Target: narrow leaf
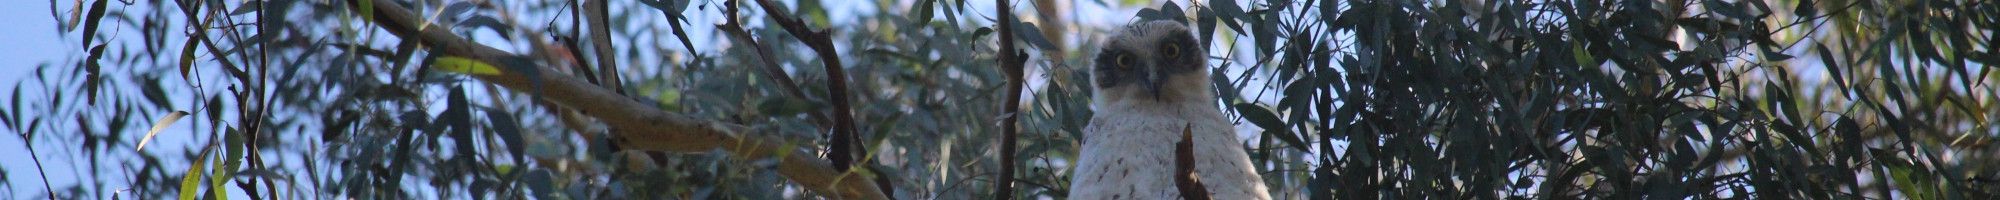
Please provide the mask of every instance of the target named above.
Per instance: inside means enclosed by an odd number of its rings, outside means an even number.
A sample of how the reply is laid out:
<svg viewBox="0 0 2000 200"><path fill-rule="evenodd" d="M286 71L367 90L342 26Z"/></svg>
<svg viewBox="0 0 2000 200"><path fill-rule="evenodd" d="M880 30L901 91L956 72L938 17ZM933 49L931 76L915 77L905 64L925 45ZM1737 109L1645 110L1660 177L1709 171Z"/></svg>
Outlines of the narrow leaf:
<svg viewBox="0 0 2000 200"><path fill-rule="evenodd" d="M1237 4L1235 0L1216 0L1210 2L1208 6L1212 6L1219 20L1239 35L1245 34L1245 32L1238 21L1236 19L1245 17L1245 11Z"/></svg>
<svg viewBox="0 0 2000 200"><path fill-rule="evenodd" d="M84 24L83 41L82 46L91 46L100 21L103 17L107 4L110 0L100 0L92 4L91 7L86 16Z"/></svg>
<svg viewBox="0 0 2000 200"><path fill-rule="evenodd" d="M201 184L201 178L205 171L208 155L214 148L206 148L196 160L192 161L190 167L185 171L179 192L179 199L184 200L194 200Z"/></svg>
<svg viewBox="0 0 2000 200"><path fill-rule="evenodd" d="M494 132L498 134L502 140L507 146L509 153L516 158L516 161L522 161L526 159L524 156L527 144L524 142L524 138L521 133L521 128L515 118L509 113L501 109L488 107L484 110L490 122Z"/></svg>
<svg viewBox="0 0 2000 200"><path fill-rule="evenodd" d="M1838 85L1838 87L1842 88L1842 93L1851 99L1853 94L1843 91L1849 91L1845 88L1850 87L1841 71L1838 65L1842 62L1836 59L1824 43L1822 43L1814 46L1816 47L1822 63L1831 77Z"/></svg>
<svg viewBox="0 0 2000 200"><path fill-rule="evenodd" d="M159 132L181 118L189 114L184 111L175 111L170 113L154 124L150 131L145 135L135 149L135 151L143 151L143 149L156 135Z"/></svg>
<svg viewBox="0 0 2000 200"><path fill-rule="evenodd" d="M361 17L364 19L364 23L372 23L374 19L373 13L374 11L373 4L373 0L355 0L359 2L359 4Z"/></svg>
<svg viewBox="0 0 2000 200"><path fill-rule="evenodd" d="M462 57L450 56L444 56L436 59L435 64L433 67L444 71L476 75L498 75L502 74L500 70L487 63Z"/></svg>
<svg viewBox="0 0 2000 200"><path fill-rule="evenodd" d="M179 68L180 76L185 80L189 79L190 72L195 61L196 55L195 56L197 44L200 40L191 38L183 46Z"/></svg>
<svg viewBox="0 0 2000 200"><path fill-rule="evenodd" d="M1284 122L1279 119L1277 115L1262 107L1251 103L1236 103L1233 107L1242 117L1261 128L1268 130L1278 130L1283 129Z"/></svg>

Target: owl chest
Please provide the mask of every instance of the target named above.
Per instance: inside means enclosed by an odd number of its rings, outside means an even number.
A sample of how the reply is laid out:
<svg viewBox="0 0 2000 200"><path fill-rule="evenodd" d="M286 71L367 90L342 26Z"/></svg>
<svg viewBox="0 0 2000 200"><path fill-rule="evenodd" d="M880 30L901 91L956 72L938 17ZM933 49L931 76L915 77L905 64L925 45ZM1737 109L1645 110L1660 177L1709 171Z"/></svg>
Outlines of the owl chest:
<svg viewBox="0 0 2000 200"><path fill-rule="evenodd" d="M1207 118L1159 114L1141 114L1123 115L1115 113L1100 113L1085 133L1085 140L1081 150L1072 189L1072 199L1177 199L1180 195L1173 184L1174 154L1173 143L1180 141L1180 132L1187 131L1194 133L1197 143L1227 147L1233 143L1226 132L1226 124L1219 119L1203 120ZM1225 159L1210 158L1216 156L1198 152L1197 159L1201 163L1229 162Z"/></svg>
<svg viewBox="0 0 2000 200"><path fill-rule="evenodd" d="M1172 199L1178 197L1171 176L1173 172L1172 147L1169 141L1156 141L1143 139L1107 140L1092 141L1083 148L1077 175L1073 181L1072 199Z"/></svg>

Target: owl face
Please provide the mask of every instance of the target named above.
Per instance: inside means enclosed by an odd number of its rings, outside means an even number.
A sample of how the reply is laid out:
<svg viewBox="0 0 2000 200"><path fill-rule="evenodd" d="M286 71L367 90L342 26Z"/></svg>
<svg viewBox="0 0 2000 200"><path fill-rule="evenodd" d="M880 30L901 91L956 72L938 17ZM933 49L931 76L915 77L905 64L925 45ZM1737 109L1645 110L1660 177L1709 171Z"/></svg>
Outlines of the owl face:
<svg viewBox="0 0 2000 200"><path fill-rule="evenodd" d="M1095 58L1092 76L1100 102L1146 101L1163 102L1198 101L1213 97L1207 83L1206 50L1184 25L1171 21L1157 20L1127 26L1104 45Z"/></svg>

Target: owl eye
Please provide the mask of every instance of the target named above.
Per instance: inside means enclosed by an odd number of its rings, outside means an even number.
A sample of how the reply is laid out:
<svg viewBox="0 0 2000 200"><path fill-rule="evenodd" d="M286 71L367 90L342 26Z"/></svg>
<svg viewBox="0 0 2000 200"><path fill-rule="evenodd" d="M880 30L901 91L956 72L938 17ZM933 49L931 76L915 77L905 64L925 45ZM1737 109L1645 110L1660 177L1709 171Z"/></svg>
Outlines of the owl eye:
<svg viewBox="0 0 2000 200"><path fill-rule="evenodd" d="M1181 49L1179 45L1173 44L1167 44L1163 50L1165 56L1169 58L1177 58L1181 56Z"/></svg>
<svg viewBox="0 0 2000 200"><path fill-rule="evenodd" d="M1118 55L1114 61L1115 66L1122 69L1126 68L1130 68L1133 64L1133 58L1125 55Z"/></svg>

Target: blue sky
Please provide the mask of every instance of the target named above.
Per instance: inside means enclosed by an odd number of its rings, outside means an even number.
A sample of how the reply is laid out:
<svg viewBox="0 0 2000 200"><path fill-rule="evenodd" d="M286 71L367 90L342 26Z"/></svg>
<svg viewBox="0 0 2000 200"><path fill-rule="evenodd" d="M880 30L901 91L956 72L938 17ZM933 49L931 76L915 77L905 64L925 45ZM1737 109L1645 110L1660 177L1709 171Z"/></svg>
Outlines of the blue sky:
<svg viewBox="0 0 2000 200"><path fill-rule="evenodd" d="M82 55L73 42L65 43L68 39L57 32L56 20L50 15L50 1L24 0L11 2L9 6L0 6L0 19L8 19L14 23L0 27L0 85L10 86L30 76L38 65L45 63L57 63L71 55ZM0 169L5 169L8 185L3 192L10 192L7 198L38 196L43 193L39 175L33 166L34 161L27 156L28 150L16 133L0 130L7 133L0 136ZM58 164L50 166L51 185L74 184L74 179L63 178L73 175L75 170L65 170L67 164L57 163L53 160L44 160L44 164ZM42 151L43 155L52 155L47 151ZM49 148L38 147L38 151Z"/></svg>
<svg viewBox="0 0 2000 200"><path fill-rule="evenodd" d="M0 80L10 83L30 73L39 63L54 63L61 60L75 50L75 44L65 44L66 38L57 32L56 21L50 14L48 1L25 0L11 2L9 6L0 6L0 19L7 19L14 23L0 27L0 35L4 35L0 41Z"/></svg>

